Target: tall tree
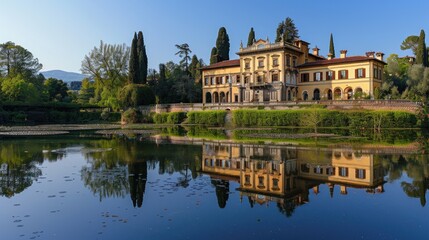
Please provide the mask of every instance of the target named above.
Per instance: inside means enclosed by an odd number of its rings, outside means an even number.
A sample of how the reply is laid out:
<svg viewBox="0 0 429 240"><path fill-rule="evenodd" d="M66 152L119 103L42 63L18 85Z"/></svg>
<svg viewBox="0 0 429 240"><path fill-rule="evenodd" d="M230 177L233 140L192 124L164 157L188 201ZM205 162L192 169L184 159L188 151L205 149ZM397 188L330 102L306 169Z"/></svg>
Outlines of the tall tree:
<svg viewBox="0 0 429 240"><path fill-rule="evenodd" d="M248 47L252 45L256 40L255 37L255 33L253 27L252 27L249 33L247 45Z"/></svg>
<svg viewBox="0 0 429 240"><path fill-rule="evenodd" d="M163 81L166 80L166 68L165 64L159 64L159 81Z"/></svg>
<svg viewBox="0 0 429 240"><path fill-rule="evenodd" d="M117 104L117 93L119 89L125 85L127 81L128 67L130 52L130 48L124 44L118 45L104 44L102 40L100 43L100 47L95 47L89 54L85 56L81 66L82 73L89 75L90 79L94 80L94 96L91 103L98 104L104 106L119 107Z"/></svg>
<svg viewBox="0 0 429 240"><path fill-rule="evenodd" d="M132 41L131 47L131 51L129 61L129 71L128 80L130 84L133 83L139 83L139 67L137 47L137 35L138 34L134 33L134 37Z"/></svg>
<svg viewBox="0 0 429 240"><path fill-rule="evenodd" d="M230 46L229 37L225 28L226 27L222 27L219 29L218 36L216 42L217 53L218 55L218 60L221 61L229 60L229 56Z"/></svg>
<svg viewBox="0 0 429 240"><path fill-rule="evenodd" d="M143 33L140 31L139 30L137 41L137 49L138 61L139 83L144 84L147 82L148 68L148 62L145 45L144 42Z"/></svg>
<svg viewBox="0 0 429 240"><path fill-rule="evenodd" d="M196 80L195 77L197 71L199 71L198 67L197 69L197 65L199 62L198 57L194 54L192 57L191 63L189 67L189 71L191 75L192 78Z"/></svg>
<svg viewBox="0 0 429 240"><path fill-rule="evenodd" d="M331 32L330 39L329 52L332 56L332 58L335 58L335 52L333 39L333 35Z"/></svg>
<svg viewBox="0 0 429 240"><path fill-rule="evenodd" d="M218 51L216 47L213 47L211 51L210 60L210 64L214 64L218 62Z"/></svg>
<svg viewBox="0 0 429 240"><path fill-rule="evenodd" d="M0 74L8 76L15 76L19 74L23 75L23 77L28 78L34 76L38 71L42 69L42 64L39 63L38 59L33 56L31 52L21 46L9 41L3 44L0 44Z"/></svg>
<svg viewBox="0 0 429 240"><path fill-rule="evenodd" d="M416 62L417 64L421 64L425 67L429 66L428 65L427 52L425 41L425 34L424 30L421 30L420 35L418 40L418 44L416 52Z"/></svg>
<svg viewBox="0 0 429 240"><path fill-rule="evenodd" d="M419 37L414 35L410 35L412 36L408 36L402 43L400 47L402 51L403 50L406 50L411 49L413 53L416 57L417 53L417 51L419 39Z"/></svg>
<svg viewBox="0 0 429 240"><path fill-rule="evenodd" d="M280 22L277 28L276 33L276 42L280 42L283 38L283 42L286 43L293 43L293 42L295 38L299 38L298 31L293 21L290 17L286 17L285 21Z"/></svg>
<svg viewBox="0 0 429 240"><path fill-rule="evenodd" d="M192 52L190 49L188 44L186 43L182 44L178 44L174 45L178 48L179 51L174 55L179 55L182 59L180 62L181 65L184 66L185 72L188 72L189 65L188 63L191 59L192 58L188 55Z"/></svg>

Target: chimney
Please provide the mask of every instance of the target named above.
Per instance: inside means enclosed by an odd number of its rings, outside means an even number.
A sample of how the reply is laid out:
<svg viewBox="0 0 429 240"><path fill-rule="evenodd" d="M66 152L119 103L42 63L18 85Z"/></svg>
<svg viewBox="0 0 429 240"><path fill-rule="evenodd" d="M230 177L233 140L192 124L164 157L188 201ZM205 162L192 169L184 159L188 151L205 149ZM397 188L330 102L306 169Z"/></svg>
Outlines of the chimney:
<svg viewBox="0 0 429 240"><path fill-rule="evenodd" d="M346 58L347 50L341 50L340 53L340 58Z"/></svg>
<svg viewBox="0 0 429 240"><path fill-rule="evenodd" d="M333 54L332 53L328 53L327 58L329 60L331 60L333 58Z"/></svg>
<svg viewBox="0 0 429 240"><path fill-rule="evenodd" d="M311 50L313 50L313 55L319 56L319 50L321 49L317 48L317 46Z"/></svg>
<svg viewBox="0 0 429 240"><path fill-rule="evenodd" d="M383 59L384 53L380 52L377 52L376 55L376 59L381 60L379 61L383 61Z"/></svg>
<svg viewBox="0 0 429 240"><path fill-rule="evenodd" d="M366 56L370 58L374 58L374 56L375 52L371 51L373 52L366 52Z"/></svg>

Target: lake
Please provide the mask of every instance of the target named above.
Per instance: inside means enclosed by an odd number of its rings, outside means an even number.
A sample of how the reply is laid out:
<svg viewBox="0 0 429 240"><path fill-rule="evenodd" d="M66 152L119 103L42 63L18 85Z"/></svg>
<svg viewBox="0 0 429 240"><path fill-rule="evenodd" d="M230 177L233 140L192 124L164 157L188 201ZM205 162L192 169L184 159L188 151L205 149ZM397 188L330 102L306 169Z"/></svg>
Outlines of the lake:
<svg viewBox="0 0 429 240"><path fill-rule="evenodd" d="M160 136L150 139L137 136L100 136L76 136L2 139L0 143L0 223L3 239L298 239L429 239L429 207L426 202L429 186L429 157L418 144L388 145L344 145L338 144L318 146L254 142L240 142L228 140L208 140Z"/></svg>

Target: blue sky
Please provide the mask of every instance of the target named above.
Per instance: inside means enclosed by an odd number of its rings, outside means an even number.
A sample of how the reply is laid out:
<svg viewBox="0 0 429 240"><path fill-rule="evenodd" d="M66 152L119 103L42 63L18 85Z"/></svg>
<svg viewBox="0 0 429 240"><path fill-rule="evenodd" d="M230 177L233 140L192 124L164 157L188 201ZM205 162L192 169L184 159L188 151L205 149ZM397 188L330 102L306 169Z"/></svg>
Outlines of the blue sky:
<svg viewBox="0 0 429 240"><path fill-rule="evenodd" d="M401 55L411 55L410 51L401 51L399 46L408 35L418 35L423 28L429 35L429 0L404 1L364 0L357 1L323 0L292 1L286 0L245 1L221 0L212 1L206 0L38 0L2 0L0 18L0 42L12 41L28 49L44 66L44 70L59 69L69 71L80 72L81 60L102 40L107 43L130 44L134 31L143 31L149 62L149 67L157 69L159 64L170 60L179 61L175 44L188 43L194 54L208 63L211 49L215 44L218 30L222 26L226 27L231 43L230 58L235 58L241 41L246 43L250 28L254 27L257 38L274 40L277 24L288 16L292 18L298 28L301 39L311 43L310 47L319 46L322 55L327 55L330 32L334 34L335 48L338 54L340 49L348 49L348 55L362 55L367 51L381 51L387 55L394 53Z"/></svg>

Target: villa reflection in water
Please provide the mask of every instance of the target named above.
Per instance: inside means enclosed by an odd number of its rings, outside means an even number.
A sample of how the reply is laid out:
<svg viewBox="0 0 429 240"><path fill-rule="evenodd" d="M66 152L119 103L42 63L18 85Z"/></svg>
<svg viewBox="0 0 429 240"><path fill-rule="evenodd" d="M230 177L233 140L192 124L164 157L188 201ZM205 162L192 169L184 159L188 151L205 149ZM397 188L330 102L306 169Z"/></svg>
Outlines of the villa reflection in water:
<svg viewBox="0 0 429 240"><path fill-rule="evenodd" d="M311 190L318 195L320 185L324 184L328 185L330 197L335 197L335 186L339 186L339 194L347 194L347 188L358 188L369 193L384 193L383 187L385 172L380 161L375 161L373 154L345 149L333 149L307 148L259 145L213 143L205 143L203 147L203 156L202 171L212 177L212 182L223 183L215 185L220 208L227 204L223 200L228 199L226 195L230 190L225 187L225 194L220 194L218 188L227 185L227 181L237 181L240 187L236 190L240 192L241 201L246 196L252 208L255 203L262 204L276 203L280 210L289 215L294 208L309 201L309 191Z"/></svg>

